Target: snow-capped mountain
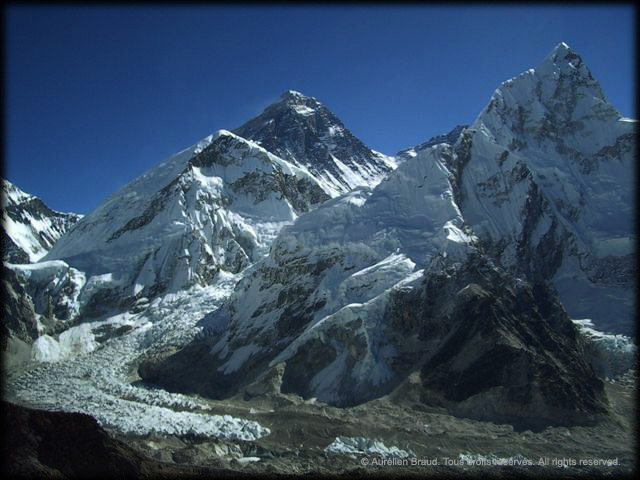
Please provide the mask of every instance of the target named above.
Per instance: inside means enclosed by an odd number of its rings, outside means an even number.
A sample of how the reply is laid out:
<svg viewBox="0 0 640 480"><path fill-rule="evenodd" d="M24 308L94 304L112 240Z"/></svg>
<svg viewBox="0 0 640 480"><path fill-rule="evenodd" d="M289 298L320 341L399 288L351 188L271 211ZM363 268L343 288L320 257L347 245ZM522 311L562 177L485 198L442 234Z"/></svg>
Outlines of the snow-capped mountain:
<svg viewBox="0 0 640 480"><path fill-rule="evenodd" d="M301 213L329 198L317 182L308 172L273 155L255 143L226 131L219 131L148 172L127 185L79 222L75 229L58 242L44 260L62 260L91 276L108 276L111 283L119 288L119 295L133 298L150 297L165 291L177 291L195 284L208 285L220 270L235 273L262 257L282 226L292 222Z"/></svg>
<svg viewBox="0 0 640 480"><path fill-rule="evenodd" d="M597 329L628 333L631 325L632 242L634 238L631 204L635 138L634 123L615 112L579 56L560 43L540 66L502 84L474 122L389 158L364 146L318 100L290 91L255 118L233 132L222 130L167 160L121 189L61 237L39 264L6 266L9 330L24 343L37 339L37 358L60 358L73 352L98 350L99 340L133 328L136 340L127 347L127 366L139 362L133 343L149 354L138 370L142 379L175 390L221 398L239 394L294 393L342 407L392 393L412 375L420 388L419 403L446 408L456 415L516 424L528 428L589 423L606 411L605 389L594 368L608 373L605 359L618 337L594 342L590 331L568 317L590 318ZM161 340L163 329L172 330L171 341Z"/></svg>
<svg viewBox="0 0 640 480"><path fill-rule="evenodd" d="M419 372L426 402L446 406L456 414L538 427L548 424L586 423L607 409L602 384L585 358L586 343L556 297L553 286L570 307L598 288L624 295L631 275L621 270L630 255L631 170L634 135L630 124L607 104L597 83L576 54L562 43L537 67L503 84L471 127L458 131L454 145L443 143L407 151L397 169L373 189L360 187L327 202L282 230L266 258L247 270L227 304L202 320L203 336L174 355L149 359L139 370L144 379L179 390L219 397L252 392L269 377L278 376L281 390L339 405L352 405L389 393L412 372ZM597 326L612 321L597 309L587 309ZM571 296L562 288L567 272L577 279ZM592 276L597 265L621 266L607 271L608 276ZM616 213L605 207L608 198L617 208Z"/></svg>
<svg viewBox="0 0 640 480"><path fill-rule="evenodd" d="M623 118L606 100L600 86L578 55L562 42L538 66L502 84L495 92L490 102L455 146L453 164L459 181L457 199L466 222L503 266L534 281L552 280L564 305L574 318L592 318L599 328L627 334L633 332L633 306L632 281L635 263L634 256L633 188L635 164L635 123Z"/></svg>
<svg viewBox="0 0 640 480"><path fill-rule="evenodd" d="M571 321L553 295L541 286L533 287L498 268L478 249L478 239L465 227L450 184L454 179L444 162L451 157L451 147L441 143L404 162L373 190L364 187L328 201L281 231L268 257L248 270L226 305L204 319L201 337L173 356L144 363L140 369L142 378L170 389L203 394L217 398L256 391L256 386L281 368L279 391L342 406L357 404L390 393L412 372L420 372L424 388L431 392L425 403L444 404L463 416L513 422L535 429L547 423L582 423L605 411L602 385L581 355L583 346ZM582 386L571 386L566 372L584 379ZM567 400L563 408L552 407L559 396ZM479 376L489 381L477 383ZM549 384L537 380L544 376Z"/></svg>
<svg viewBox="0 0 640 480"><path fill-rule="evenodd" d="M177 292L195 285L204 286L215 283L219 272L235 274L264 256L281 228L291 223L300 215L352 185L374 184L395 165L393 159L369 150L343 127L342 123L316 101L289 92L267 112L281 112L285 123L291 120L283 108L291 113L300 110L299 101L316 105L315 126L306 125L287 134L287 143L304 145L312 131L326 142L326 151L336 152L348 165L357 162L365 167L355 173L347 167L337 171L340 160L332 161L333 177L315 177L310 171L318 172L318 145L309 151L314 153L295 162L283 159L254 142L223 129L177 154L130 183L81 220L33 269L7 265L8 317L15 319L10 330L28 343L40 335L57 333L80 321L128 310L145 308L151 298L169 292ZM306 110L301 118L311 121Z"/></svg>
<svg viewBox="0 0 640 480"><path fill-rule="evenodd" d="M219 275L237 273L266 254L271 243L283 226L290 223L301 213L329 198L314 178L307 172L271 154L254 143L222 130L178 154L130 183L77 223L71 231L57 241L49 253L34 265L5 264L4 285L7 300L4 306L9 334L28 344L40 336L57 334L80 322L147 306L150 299L167 292L176 292L195 285L204 286L214 283Z"/></svg>
<svg viewBox="0 0 640 480"><path fill-rule="evenodd" d="M306 169L322 184L325 191L333 197L359 186L376 186L396 165L394 158L382 154L367 147L348 130L339 119L315 98L305 96L298 92L290 90L284 93L278 101L266 108L262 114L234 130L236 134L259 143L262 147L297 166Z"/></svg>
<svg viewBox="0 0 640 480"><path fill-rule="evenodd" d="M3 262L20 264L36 262L48 252L56 241L80 219L82 215L71 213L64 213L51 210L37 197L24 192L10 182L2 179L2 234Z"/></svg>

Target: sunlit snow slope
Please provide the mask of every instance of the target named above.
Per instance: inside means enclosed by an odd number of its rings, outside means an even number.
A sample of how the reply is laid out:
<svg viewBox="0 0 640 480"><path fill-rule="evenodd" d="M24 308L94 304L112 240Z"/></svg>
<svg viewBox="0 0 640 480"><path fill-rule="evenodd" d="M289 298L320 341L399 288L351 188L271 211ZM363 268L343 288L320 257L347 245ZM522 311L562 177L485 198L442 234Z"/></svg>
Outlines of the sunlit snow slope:
<svg viewBox="0 0 640 480"><path fill-rule="evenodd" d="M226 131L221 131L177 155L133 181L84 218L75 229L57 243L45 259L61 259L91 276L110 274L120 287L120 295L133 297L152 296L165 291L177 291L195 284L207 285L218 271L238 272L263 255L282 226L292 222L299 214L329 197L309 173L271 154L256 144Z"/></svg>

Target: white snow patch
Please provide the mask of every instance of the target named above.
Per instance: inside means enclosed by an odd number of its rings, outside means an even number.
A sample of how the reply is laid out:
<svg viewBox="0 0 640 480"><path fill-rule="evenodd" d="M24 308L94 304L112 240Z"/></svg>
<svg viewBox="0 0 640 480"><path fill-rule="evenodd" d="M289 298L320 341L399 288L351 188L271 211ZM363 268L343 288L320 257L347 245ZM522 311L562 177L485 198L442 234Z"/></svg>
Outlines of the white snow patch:
<svg viewBox="0 0 640 480"><path fill-rule="evenodd" d="M405 458L416 455L410 450L404 450L395 446L387 447L381 440L375 439L370 439L363 437L347 437L339 436L330 444L324 450L328 452L342 454L370 455L375 454L382 456L384 458L390 457L399 458Z"/></svg>
<svg viewBox="0 0 640 480"><path fill-rule="evenodd" d="M83 324L69 329L60 334L58 340L48 335L44 335L36 339L32 347L32 359L39 362L57 362L72 356L85 354L94 351L98 346L89 324Z"/></svg>
<svg viewBox="0 0 640 480"><path fill-rule="evenodd" d="M305 116L313 114L315 111L315 109L309 107L304 105L294 105L293 107L296 112L300 114Z"/></svg>

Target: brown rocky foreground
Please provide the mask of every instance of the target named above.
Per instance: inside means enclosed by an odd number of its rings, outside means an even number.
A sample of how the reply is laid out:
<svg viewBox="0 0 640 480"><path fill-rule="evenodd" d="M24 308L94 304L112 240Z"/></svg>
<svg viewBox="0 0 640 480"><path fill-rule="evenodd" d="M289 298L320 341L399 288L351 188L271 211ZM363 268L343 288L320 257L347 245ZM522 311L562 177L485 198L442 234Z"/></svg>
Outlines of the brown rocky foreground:
<svg viewBox="0 0 640 480"><path fill-rule="evenodd" d="M114 436L102 429L92 417L82 414L36 410L2 402L3 433L2 456L3 471L11 478L275 478L297 476L308 478L395 478L435 476L467 477L486 476L502 478L581 478L594 476L629 477L635 470L635 383L632 377L605 384L611 410L603 421L594 426L550 427L540 432L514 430L512 426L455 417L442 409L426 407L419 402L418 379L413 376L393 394L352 408L337 408L291 395L269 394L210 402L215 412L250 418L271 429L271 434L252 442L235 442L204 438L151 435L140 437ZM389 459L384 465L380 457L329 453L324 450L337 436L378 438L386 445L411 450L422 463ZM460 453L505 459L518 457L532 460L533 466L505 465L459 465ZM575 460L576 464L563 467L554 464L554 459ZM548 458L549 465L538 465L540 458ZM607 465L605 461L615 459L617 464ZM594 461L606 464L586 465Z"/></svg>

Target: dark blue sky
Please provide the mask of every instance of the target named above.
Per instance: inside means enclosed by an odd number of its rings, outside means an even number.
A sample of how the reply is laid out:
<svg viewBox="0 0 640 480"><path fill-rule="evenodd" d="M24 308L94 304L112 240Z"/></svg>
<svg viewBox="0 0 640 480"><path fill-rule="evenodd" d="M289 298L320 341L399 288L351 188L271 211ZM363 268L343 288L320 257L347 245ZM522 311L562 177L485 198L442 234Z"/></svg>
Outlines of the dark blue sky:
<svg viewBox="0 0 640 480"><path fill-rule="evenodd" d="M5 176L27 192L38 195L53 209L86 213L131 179L218 129L233 129L258 113L288 88L318 98L370 147L388 154L424 141L459 124L472 122L501 82L537 65L556 44L563 40L579 53L602 85L610 102L625 116L635 117L635 12L631 6L544 6L524 7L416 6L246 6L240 7L103 6L5 7Z"/></svg>

